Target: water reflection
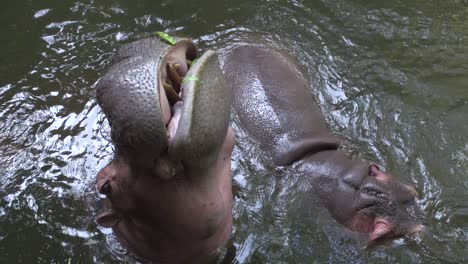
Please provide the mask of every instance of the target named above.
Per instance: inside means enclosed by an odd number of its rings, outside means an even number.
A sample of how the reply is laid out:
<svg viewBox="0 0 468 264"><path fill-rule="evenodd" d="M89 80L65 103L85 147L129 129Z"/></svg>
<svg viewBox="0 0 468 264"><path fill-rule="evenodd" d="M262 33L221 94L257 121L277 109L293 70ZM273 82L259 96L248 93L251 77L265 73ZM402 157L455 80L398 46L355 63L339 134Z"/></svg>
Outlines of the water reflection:
<svg viewBox="0 0 468 264"><path fill-rule="evenodd" d="M235 198L233 237L224 253L226 263L308 263L312 260L337 263L440 262L462 262L466 259L468 239L468 206L466 199L468 156L467 134L468 92L466 88L468 64L468 10L463 1L320 1L150 1L63 1L35 2L20 0L6 3L0 12L0 121L0 262L9 263L63 262L69 258L74 262L101 262L132 261L107 229L99 229L94 222L94 216L98 211L93 184L95 173L112 158L112 149L105 131L104 119L94 100L93 84L103 72L115 48L123 42L137 38L144 33L161 30L195 39L201 48L221 49L238 42L266 41L293 54L311 77L310 83L332 129L349 141L346 147L351 154L380 162L399 179L415 183L422 196L419 204L435 237L418 241L403 239L367 252L356 239L330 220L326 213L316 208L303 191L308 189L300 177L290 177L287 171L273 168L265 155L238 129L239 141L232 160Z"/></svg>

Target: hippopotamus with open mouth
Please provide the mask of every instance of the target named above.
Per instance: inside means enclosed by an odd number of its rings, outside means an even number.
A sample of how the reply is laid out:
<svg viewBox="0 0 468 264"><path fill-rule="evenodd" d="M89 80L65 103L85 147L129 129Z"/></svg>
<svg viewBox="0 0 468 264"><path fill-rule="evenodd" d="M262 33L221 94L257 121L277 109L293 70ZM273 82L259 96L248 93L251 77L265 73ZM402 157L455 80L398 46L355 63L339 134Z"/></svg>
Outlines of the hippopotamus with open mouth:
<svg viewBox="0 0 468 264"><path fill-rule="evenodd" d="M242 127L267 153L271 153L273 163L279 166L287 166L298 162L298 168L309 175L314 184L314 194L337 221L354 231L367 233L370 242L415 232L422 229L407 212L416 195L416 189L395 180L376 166L366 161L349 159L340 148L340 140L331 135L296 63L286 55L272 49L252 46L244 46L233 49L225 57L223 72L220 68L216 52L208 51L199 57L193 41L179 38L173 46L155 38L147 38L125 45L118 50L107 73L103 75L96 85L97 99L110 124L112 141L115 145L115 155L112 161L98 173L96 183L98 192L106 195L110 204L109 209L96 218L99 225L112 228L119 240L136 256L161 263L192 263L208 255L227 241L231 235L232 215L232 197L230 168L231 155L235 142L234 132L229 128L231 103L239 119Z"/></svg>
<svg viewBox="0 0 468 264"><path fill-rule="evenodd" d="M220 247L231 235L232 192L231 188L230 159L235 141L234 134L229 127L231 101L232 95L220 69L217 55L212 51L207 51L194 63L197 53L195 45L189 39L180 39L172 46L155 38L148 38L125 45L118 50L107 73L96 84L97 99L110 124L112 141L115 145L115 158L98 173L96 183L98 192L106 195L111 204L109 210L98 216L97 221L101 226L112 227L120 242L137 256L160 263L191 263Z"/></svg>

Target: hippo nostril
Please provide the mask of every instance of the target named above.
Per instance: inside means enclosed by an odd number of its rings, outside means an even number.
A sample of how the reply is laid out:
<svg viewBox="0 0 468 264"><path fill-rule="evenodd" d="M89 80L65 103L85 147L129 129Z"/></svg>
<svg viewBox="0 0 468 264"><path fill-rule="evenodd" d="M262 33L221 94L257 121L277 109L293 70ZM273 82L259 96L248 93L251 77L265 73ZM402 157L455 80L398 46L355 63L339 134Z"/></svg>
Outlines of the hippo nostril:
<svg viewBox="0 0 468 264"><path fill-rule="evenodd" d="M109 181L106 181L102 187L101 186L100 193L103 194L109 194L111 191L111 186Z"/></svg>

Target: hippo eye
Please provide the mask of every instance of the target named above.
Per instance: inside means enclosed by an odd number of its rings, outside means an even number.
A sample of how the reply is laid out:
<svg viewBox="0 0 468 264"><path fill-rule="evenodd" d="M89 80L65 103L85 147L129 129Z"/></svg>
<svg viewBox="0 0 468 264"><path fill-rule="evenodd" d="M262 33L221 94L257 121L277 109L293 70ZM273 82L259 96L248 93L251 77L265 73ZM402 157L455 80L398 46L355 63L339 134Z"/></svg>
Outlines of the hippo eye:
<svg viewBox="0 0 468 264"><path fill-rule="evenodd" d="M105 194L109 194L111 191L111 186L109 181L106 181L102 187L101 186L100 193Z"/></svg>

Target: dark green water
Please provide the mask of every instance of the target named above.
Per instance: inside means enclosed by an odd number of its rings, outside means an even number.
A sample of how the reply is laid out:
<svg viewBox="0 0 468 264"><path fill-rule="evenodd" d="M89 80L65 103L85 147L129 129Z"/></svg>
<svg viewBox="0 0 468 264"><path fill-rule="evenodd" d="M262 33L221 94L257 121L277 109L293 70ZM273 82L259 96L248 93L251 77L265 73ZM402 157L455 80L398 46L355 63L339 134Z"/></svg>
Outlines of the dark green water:
<svg viewBox="0 0 468 264"><path fill-rule="evenodd" d="M92 85L104 71L112 54L119 45L153 31L166 31L174 35L193 37L201 49L221 49L234 43L261 39L291 52L309 73L317 98L333 130L349 141L346 147L352 156L370 159L380 163L398 179L415 184L421 195L418 205L427 217L423 220L432 229L432 236L419 239L403 238L368 251L361 240L332 221L326 213L312 205L300 180L287 170L273 168L262 152L238 131L239 140L232 159L235 197L233 237L222 253L225 263L363 263L466 263L468 259L468 2L464 0L430 1L315 0L305 1L215 1L85 0L81 1L59 0L42 1L16 0L3 3L0 16L0 263L68 263L93 263L134 262L118 244L109 229L99 228L93 220L99 209L93 185L96 172L111 159L112 153L103 116L95 101Z"/></svg>

